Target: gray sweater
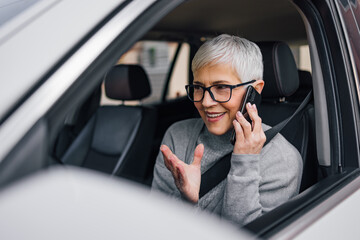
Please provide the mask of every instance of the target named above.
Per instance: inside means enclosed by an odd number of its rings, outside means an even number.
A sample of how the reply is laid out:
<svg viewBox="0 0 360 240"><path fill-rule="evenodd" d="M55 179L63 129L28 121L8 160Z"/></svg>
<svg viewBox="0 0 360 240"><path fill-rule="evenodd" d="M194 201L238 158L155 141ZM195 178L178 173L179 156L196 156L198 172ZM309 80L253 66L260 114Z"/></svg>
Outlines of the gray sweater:
<svg viewBox="0 0 360 240"><path fill-rule="evenodd" d="M301 179L302 167L302 160L300 155L296 148L291 145L281 134L278 134L262 149L261 154L253 155L255 154L232 154L231 159L231 167L227 178L201 198L198 203L199 207L210 212L218 214L222 217L241 225L245 224L253 220L283 203L298 193ZM179 159L189 164L193 161L193 156L195 148L200 143L204 144L204 154L201 163L201 173L203 173L212 166L218 160L232 151L233 147L229 142L231 131L221 136L212 135L207 129L201 118L197 119L190 119L175 123L167 130L162 143L168 146ZM181 194L176 187L170 171L166 168L161 152L159 152L154 171L154 178L152 184L152 188L164 192L177 198L181 198ZM264 131L270 127L263 124Z"/></svg>

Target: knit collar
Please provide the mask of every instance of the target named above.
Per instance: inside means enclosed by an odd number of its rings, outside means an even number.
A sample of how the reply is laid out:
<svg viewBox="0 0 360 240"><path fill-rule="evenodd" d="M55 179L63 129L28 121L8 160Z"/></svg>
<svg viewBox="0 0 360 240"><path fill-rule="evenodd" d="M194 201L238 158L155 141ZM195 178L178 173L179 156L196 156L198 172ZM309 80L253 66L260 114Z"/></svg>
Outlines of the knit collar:
<svg viewBox="0 0 360 240"><path fill-rule="evenodd" d="M232 129L222 135L215 135L209 132L205 124L204 124L199 136L197 143L198 144L202 143L204 144L206 148L210 148L214 151L227 152L232 151L233 147L231 143L230 142L230 138L232 134Z"/></svg>

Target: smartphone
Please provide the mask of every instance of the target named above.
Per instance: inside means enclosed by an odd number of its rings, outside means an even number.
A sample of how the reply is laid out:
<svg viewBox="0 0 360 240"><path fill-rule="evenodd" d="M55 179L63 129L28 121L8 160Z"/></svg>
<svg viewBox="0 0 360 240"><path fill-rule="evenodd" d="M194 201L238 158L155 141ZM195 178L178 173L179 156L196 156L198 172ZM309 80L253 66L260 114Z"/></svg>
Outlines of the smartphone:
<svg viewBox="0 0 360 240"><path fill-rule="evenodd" d="M248 86L246 92L239 110L243 115L247 121L249 121L251 124L251 120L248 113L247 114L246 105L249 101L251 104L255 104L257 109L261 102L261 95L256 91L254 87L250 86ZM234 129L231 136L230 142L234 145L236 140L236 136L235 129Z"/></svg>

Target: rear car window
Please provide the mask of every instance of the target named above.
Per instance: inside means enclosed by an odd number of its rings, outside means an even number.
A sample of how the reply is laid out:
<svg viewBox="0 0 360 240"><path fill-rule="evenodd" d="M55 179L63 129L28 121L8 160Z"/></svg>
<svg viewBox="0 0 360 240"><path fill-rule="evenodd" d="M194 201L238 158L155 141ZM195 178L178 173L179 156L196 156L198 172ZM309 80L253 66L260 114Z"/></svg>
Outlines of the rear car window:
<svg viewBox="0 0 360 240"><path fill-rule="evenodd" d="M117 64L137 64L142 66L147 74L148 75L152 91L150 96L142 100L142 103L152 103L161 102L164 90L172 62L174 59L175 53L179 45L177 42L153 41L139 41L128 51L120 58ZM174 68L171 74L168 90L166 94L166 99L174 99L186 95L185 85L188 83L189 59L190 46L186 43L181 44L181 48L176 60ZM123 104L130 105L140 103L137 101L115 101L107 98L104 92L104 87L102 87L101 105L112 104Z"/></svg>

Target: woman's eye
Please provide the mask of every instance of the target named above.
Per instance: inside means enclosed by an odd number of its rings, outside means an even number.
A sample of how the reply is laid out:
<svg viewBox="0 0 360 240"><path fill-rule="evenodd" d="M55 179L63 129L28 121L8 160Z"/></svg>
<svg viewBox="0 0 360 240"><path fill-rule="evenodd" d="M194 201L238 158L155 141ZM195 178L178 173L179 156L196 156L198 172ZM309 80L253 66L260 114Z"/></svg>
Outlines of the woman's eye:
<svg viewBox="0 0 360 240"><path fill-rule="evenodd" d="M197 85L193 85L194 90L200 90L201 88L201 86Z"/></svg>
<svg viewBox="0 0 360 240"><path fill-rule="evenodd" d="M226 90L228 87L229 86L223 85L216 85L214 86L216 90Z"/></svg>

